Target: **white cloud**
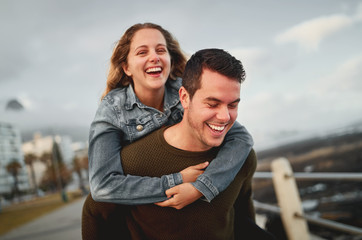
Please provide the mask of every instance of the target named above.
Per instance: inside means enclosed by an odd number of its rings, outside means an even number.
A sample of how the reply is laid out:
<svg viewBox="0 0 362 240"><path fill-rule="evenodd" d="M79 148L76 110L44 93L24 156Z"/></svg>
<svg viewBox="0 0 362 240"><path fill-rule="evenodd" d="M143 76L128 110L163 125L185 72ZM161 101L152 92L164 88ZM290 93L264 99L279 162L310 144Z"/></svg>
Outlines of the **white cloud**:
<svg viewBox="0 0 362 240"><path fill-rule="evenodd" d="M267 52L260 48L255 48L257 47L253 48L244 48L232 49L231 48L230 53L242 62L245 68L247 68L252 71L256 69L262 65L262 63L267 61L268 57Z"/></svg>
<svg viewBox="0 0 362 240"><path fill-rule="evenodd" d="M362 21L362 3L360 3L357 8L357 12L355 18L356 21Z"/></svg>
<svg viewBox="0 0 362 240"><path fill-rule="evenodd" d="M269 74L270 75L273 70L273 64L275 64L274 59L270 58L270 54L267 50L260 48L255 47L251 48L242 48L232 49L228 52L234 56L241 61L244 67L246 72L247 80L244 84L249 84L250 80L258 78L257 76Z"/></svg>
<svg viewBox="0 0 362 240"><path fill-rule="evenodd" d="M28 96L29 95L25 93L21 93L18 97L19 100L23 106L27 109L34 109L35 105L33 100Z"/></svg>
<svg viewBox="0 0 362 240"><path fill-rule="evenodd" d="M312 100L307 98L306 96L296 95L292 93L281 94L276 92L265 90L249 99L240 109L238 121L246 125L247 129L251 132L255 141L255 148L263 148L278 143L286 138L299 137L301 133L309 133L306 131L312 127L304 123L310 121L310 115L312 115L315 110L311 104Z"/></svg>
<svg viewBox="0 0 362 240"><path fill-rule="evenodd" d="M79 104L78 104L74 102L70 102L66 103L61 106L62 110L66 111L67 112L72 112L72 111L74 112L78 110L79 108Z"/></svg>
<svg viewBox="0 0 362 240"><path fill-rule="evenodd" d="M349 120L347 116L354 115L352 114L362 108L362 83L360 80L362 76L362 54L350 59L342 64L336 69L320 79L310 83L309 85L290 88L286 91L281 91L277 89L266 89L254 95L249 97L247 101L241 105L240 109L239 118L246 122L251 126L256 126L266 132L285 130L288 131L296 129L303 131L310 129L317 126L329 125L340 123L344 117L347 124Z"/></svg>
<svg viewBox="0 0 362 240"><path fill-rule="evenodd" d="M320 42L326 38L347 27L351 25L355 22L357 18L355 18L340 14L335 15L324 16L301 23L282 33L278 35L275 39L276 43L282 44L287 43L297 43L301 47L308 51L313 51L318 49Z"/></svg>
<svg viewBox="0 0 362 240"><path fill-rule="evenodd" d="M360 114L362 107L362 83L360 80L362 76L362 54L343 62L333 71L331 71L325 76L312 82L308 85L288 89L286 92L275 89L267 89L249 97L247 101L241 105L238 120L244 124L252 134L256 142L256 146L262 148L278 141L288 141L292 139L300 139L312 135L323 134L327 131L340 127L344 127L357 119L361 118Z"/></svg>
<svg viewBox="0 0 362 240"><path fill-rule="evenodd" d="M326 76L322 78L314 84L310 91L313 93L318 95L323 94L323 95L328 94L335 94L340 95L341 93L345 93L350 94L355 93L360 94L362 91L362 80L361 82L362 74L362 54L348 60L340 65L337 69Z"/></svg>

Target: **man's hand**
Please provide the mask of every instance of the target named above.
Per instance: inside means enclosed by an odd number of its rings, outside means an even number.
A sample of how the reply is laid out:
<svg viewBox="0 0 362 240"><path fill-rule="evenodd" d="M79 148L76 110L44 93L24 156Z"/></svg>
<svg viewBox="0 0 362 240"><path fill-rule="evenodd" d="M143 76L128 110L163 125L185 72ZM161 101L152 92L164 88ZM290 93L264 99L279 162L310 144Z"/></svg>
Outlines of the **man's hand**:
<svg viewBox="0 0 362 240"><path fill-rule="evenodd" d="M183 182L183 183L194 182L196 181L197 177L201 175L204 171L204 170L209 164L209 162L206 162L186 168L180 172L182 176Z"/></svg>
<svg viewBox="0 0 362 240"><path fill-rule="evenodd" d="M190 204L200 198L203 195L190 183L183 183L167 190L166 194L169 199L162 202L156 203L155 204L161 207L172 207L176 209L181 209L189 204Z"/></svg>

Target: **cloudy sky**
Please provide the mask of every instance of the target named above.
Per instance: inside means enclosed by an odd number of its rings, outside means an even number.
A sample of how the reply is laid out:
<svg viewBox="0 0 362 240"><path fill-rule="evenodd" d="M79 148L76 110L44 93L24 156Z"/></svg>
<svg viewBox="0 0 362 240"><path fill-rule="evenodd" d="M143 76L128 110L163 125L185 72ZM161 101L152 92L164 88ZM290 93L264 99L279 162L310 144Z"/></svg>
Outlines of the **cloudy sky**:
<svg viewBox="0 0 362 240"><path fill-rule="evenodd" d="M160 1L133 1L113 0L109 1L73 0L0 0L0 27L1 31L0 58L0 120L14 122L21 128L49 125L88 126L92 120L105 85L108 63L114 44L128 27L139 22L154 22L169 30L178 40L183 50L189 55L202 48L215 47L227 50L243 62L248 76L243 87L238 120L247 127L254 137L256 148L263 148L281 140L331 131L362 120L362 1L323 0L307 1L268 0L244 1L239 0L223 1L206 0ZM8 99L17 98L26 108L25 114L4 111Z"/></svg>

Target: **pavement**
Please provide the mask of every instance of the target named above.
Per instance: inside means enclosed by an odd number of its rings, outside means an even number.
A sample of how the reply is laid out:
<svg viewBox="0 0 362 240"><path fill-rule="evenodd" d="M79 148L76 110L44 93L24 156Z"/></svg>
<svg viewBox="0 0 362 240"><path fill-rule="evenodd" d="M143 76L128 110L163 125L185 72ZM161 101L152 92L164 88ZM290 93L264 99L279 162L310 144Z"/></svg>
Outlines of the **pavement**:
<svg viewBox="0 0 362 240"><path fill-rule="evenodd" d="M0 236L0 240L65 240L81 240L81 217L82 209L85 197L52 212L33 221L11 231L4 235Z"/></svg>

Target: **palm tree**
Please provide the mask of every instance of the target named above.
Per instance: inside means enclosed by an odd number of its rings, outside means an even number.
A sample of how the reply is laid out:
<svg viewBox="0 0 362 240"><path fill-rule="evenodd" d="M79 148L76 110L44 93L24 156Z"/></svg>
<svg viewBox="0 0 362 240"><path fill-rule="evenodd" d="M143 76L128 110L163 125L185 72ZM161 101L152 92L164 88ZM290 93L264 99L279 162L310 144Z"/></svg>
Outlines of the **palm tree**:
<svg viewBox="0 0 362 240"><path fill-rule="evenodd" d="M33 182L34 190L37 196L39 195L38 188L36 180L36 178L33 164L37 159L37 158L34 154L30 153L29 153L24 156L24 162L29 166L31 174L32 182Z"/></svg>
<svg viewBox="0 0 362 240"><path fill-rule="evenodd" d="M52 153L50 152L44 152L40 157L40 161L45 164L46 168L45 172L42 177L40 185L40 188L43 190L48 190L50 189L55 190L56 187L55 182L55 177L54 170L52 162Z"/></svg>
<svg viewBox="0 0 362 240"><path fill-rule="evenodd" d="M18 175L20 171L18 171L22 168L21 164L14 159L6 167L7 171L12 175L14 179L13 194L15 195L19 195L18 180Z"/></svg>
<svg viewBox="0 0 362 240"><path fill-rule="evenodd" d="M51 165L52 156L51 152L45 152L40 156L39 160L45 164L47 166Z"/></svg>
<svg viewBox="0 0 362 240"><path fill-rule="evenodd" d="M64 162L58 145L54 140L52 152L47 152L43 154L39 159L46 164L47 168L41 182L41 187L50 190L56 190L60 191L62 195L63 201L67 202L67 197L65 191L65 186L70 182L71 178L71 173Z"/></svg>

